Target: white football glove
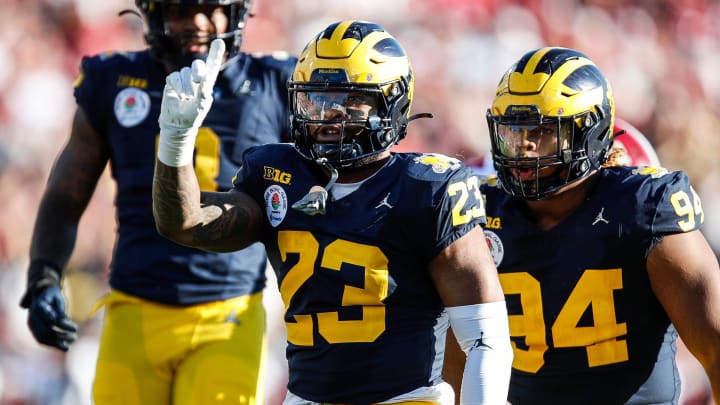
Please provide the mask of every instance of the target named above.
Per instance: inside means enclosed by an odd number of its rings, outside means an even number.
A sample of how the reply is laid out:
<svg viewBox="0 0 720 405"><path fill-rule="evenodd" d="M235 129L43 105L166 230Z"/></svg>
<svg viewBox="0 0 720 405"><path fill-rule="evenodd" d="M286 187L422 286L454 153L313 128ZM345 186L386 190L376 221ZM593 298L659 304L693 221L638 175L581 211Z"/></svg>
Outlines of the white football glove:
<svg viewBox="0 0 720 405"><path fill-rule="evenodd" d="M222 63L225 51L225 42L220 39L215 39L211 43L206 63L199 59L193 61L191 67L183 67L180 71L173 72L167 76L162 99L160 115L158 120L160 128L160 136L158 148L158 159L166 165L176 167L192 164L196 137L199 128L206 116L213 102L212 91Z"/></svg>

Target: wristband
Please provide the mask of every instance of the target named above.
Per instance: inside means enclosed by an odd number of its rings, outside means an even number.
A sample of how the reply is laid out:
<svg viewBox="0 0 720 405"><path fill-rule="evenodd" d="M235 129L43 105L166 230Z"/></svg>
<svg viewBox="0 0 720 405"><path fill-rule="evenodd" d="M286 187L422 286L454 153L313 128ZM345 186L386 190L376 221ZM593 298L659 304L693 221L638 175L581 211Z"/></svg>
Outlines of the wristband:
<svg viewBox="0 0 720 405"><path fill-rule="evenodd" d="M39 259L35 259L31 261L28 272L28 278L26 291L21 299L20 304L21 308L29 308L30 305L34 297L35 293L51 285L60 285L62 273L59 266L50 261Z"/></svg>
<svg viewBox="0 0 720 405"><path fill-rule="evenodd" d="M160 132L158 148L158 160L167 166L178 167L184 166L193 163L195 143L198 128L192 127L180 129L161 128Z"/></svg>

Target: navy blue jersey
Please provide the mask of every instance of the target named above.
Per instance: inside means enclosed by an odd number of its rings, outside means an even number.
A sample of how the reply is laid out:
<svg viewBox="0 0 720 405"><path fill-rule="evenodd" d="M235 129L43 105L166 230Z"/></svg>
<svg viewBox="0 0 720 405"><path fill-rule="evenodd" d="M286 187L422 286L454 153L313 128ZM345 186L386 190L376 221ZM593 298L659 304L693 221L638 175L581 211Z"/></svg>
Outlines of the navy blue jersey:
<svg viewBox="0 0 720 405"><path fill-rule="evenodd" d="M209 253L175 244L157 234L152 213L151 191L159 130L158 119L166 73L147 51L128 53L112 53L83 58L80 76L76 82L75 95L78 106L84 111L90 123L109 145L111 171L117 186L116 202L118 227L118 237L111 266L110 284L114 289L156 302L185 305L224 299L261 290L265 286L264 270L266 259L261 245L253 246L244 251L224 254ZM295 59L241 54L230 62L218 78L214 93L214 103L198 134L195 151L195 169L203 191L228 190L243 153L250 146L284 140L289 134L289 127L286 83L294 67Z"/></svg>
<svg viewBox="0 0 720 405"><path fill-rule="evenodd" d="M386 166L344 198L329 201L324 215L310 216L290 207L316 185L323 185L328 181L318 165L302 158L290 144L280 144L252 148L246 155L235 183L236 189L251 195L266 212L263 242L278 278L280 291L286 307L285 320L288 334L289 390L304 399L320 402L365 404L381 401L440 381L446 323L439 320L443 307L428 272L429 262L443 249L485 220L477 178L456 159L434 154L394 154Z"/></svg>
<svg viewBox="0 0 720 405"><path fill-rule="evenodd" d="M508 306L511 336L515 354L509 397L511 404L577 404L676 403L679 395L679 380L674 358L676 333L668 317L652 291L645 265L647 253L665 235L698 229L704 220L700 201L684 173L648 168L615 167L601 170L599 183L579 209L552 229L542 230L530 220L522 200L512 198L491 182L483 186L488 219L485 235L499 271Z"/></svg>

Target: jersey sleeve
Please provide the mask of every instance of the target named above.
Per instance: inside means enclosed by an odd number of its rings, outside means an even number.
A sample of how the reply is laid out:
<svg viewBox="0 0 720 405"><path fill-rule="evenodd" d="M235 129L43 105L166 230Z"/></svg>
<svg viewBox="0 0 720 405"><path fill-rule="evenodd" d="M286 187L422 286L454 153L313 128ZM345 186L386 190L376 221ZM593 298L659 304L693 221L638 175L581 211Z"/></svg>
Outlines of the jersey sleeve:
<svg viewBox="0 0 720 405"><path fill-rule="evenodd" d="M432 217L411 225L413 237L420 238L419 243L423 250L434 257L451 244L475 227L486 224L485 209L479 186L480 182L478 177L472 173L471 169L463 164L459 160L438 154L426 154L416 157L408 169L411 177L418 179L423 186L420 190L414 190L411 194L415 195L417 200L422 200L428 189L431 195L426 213ZM433 233L428 235L429 229L421 229L418 224L434 224Z"/></svg>
<svg viewBox="0 0 720 405"><path fill-rule="evenodd" d="M82 58L80 66L80 72L74 83L74 96L77 104L84 112L89 122L96 132L101 133L106 133L107 125L113 119L112 114L112 102L109 97L107 89L116 83L112 82L108 83L110 79L103 76L106 69L106 56L86 56Z"/></svg>
<svg viewBox="0 0 720 405"><path fill-rule="evenodd" d="M463 165L448 180L442 194L438 196L437 216L438 220L437 225L436 248L438 253L476 226L486 224L486 217L484 204L479 190L480 182L478 177L467 167Z"/></svg>
<svg viewBox="0 0 720 405"><path fill-rule="evenodd" d="M277 56L275 60L279 67L279 81L281 84L280 88L282 89L281 98L283 107L282 111L286 113L285 117L281 117L281 121L283 125L281 129L281 133L280 142L292 142L289 114L290 116L289 105L289 100L287 96L287 84L291 79L297 61L296 57L288 55L287 58L278 60Z"/></svg>
<svg viewBox="0 0 720 405"><path fill-rule="evenodd" d="M252 195L260 186L259 180L263 177L256 174L259 167L257 163L259 153L257 145L248 149L243 153L240 166L232 181L234 190Z"/></svg>
<svg viewBox="0 0 720 405"><path fill-rule="evenodd" d="M278 97L279 115L278 120L281 124L279 142L291 142L291 132L289 114L289 102L287 90L287 84L291 79L297 61L297 57L284 51L277 51L265 54L256 54L255 57L259 58L261 66L268 71L273 72L272 78L277 81Z"/></svg>
<svg viewBox="0 0 720 405"><path fill-rule="evenodd" d="M638 168L639 174L648 176L636 193L636 197L639 201L637 215L639 224L647 224L652 235L657 236L675 233L688 232L701 228L705 219L700 198L691 185L688 176L682 171L667 172L663 169L653 168Z"/></svg>

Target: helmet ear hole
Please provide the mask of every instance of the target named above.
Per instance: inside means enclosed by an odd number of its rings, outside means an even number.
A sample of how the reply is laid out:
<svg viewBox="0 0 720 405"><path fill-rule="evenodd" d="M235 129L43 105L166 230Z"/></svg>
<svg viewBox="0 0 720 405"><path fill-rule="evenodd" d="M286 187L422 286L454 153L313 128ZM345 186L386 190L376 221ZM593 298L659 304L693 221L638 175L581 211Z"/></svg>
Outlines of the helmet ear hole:
<svg viewBox="0 0 720 405"><path fill-rule="evenodd" d="M382 135L384 139L382 143L386 145L393 142L394 136L394 130L390 129L392 130L390 130L386 132Z"/></svg>
<svg viewBox="0 0 720 405"><path fill-rule="evenodd" d="M589 130L588 143L587 147L586 147L589 159L595 169L599 168L606 161L608 152L611 146L612 141L609 135L610 128L601 128L597 126Z"/></svg>
<svg viewBox="0 0 720 405"><path fill-rule="evenodd" d="M585 117L583 124L585 128L590 128L596 124L598 120L597 115L594 111L590 111Z"/></svg>

